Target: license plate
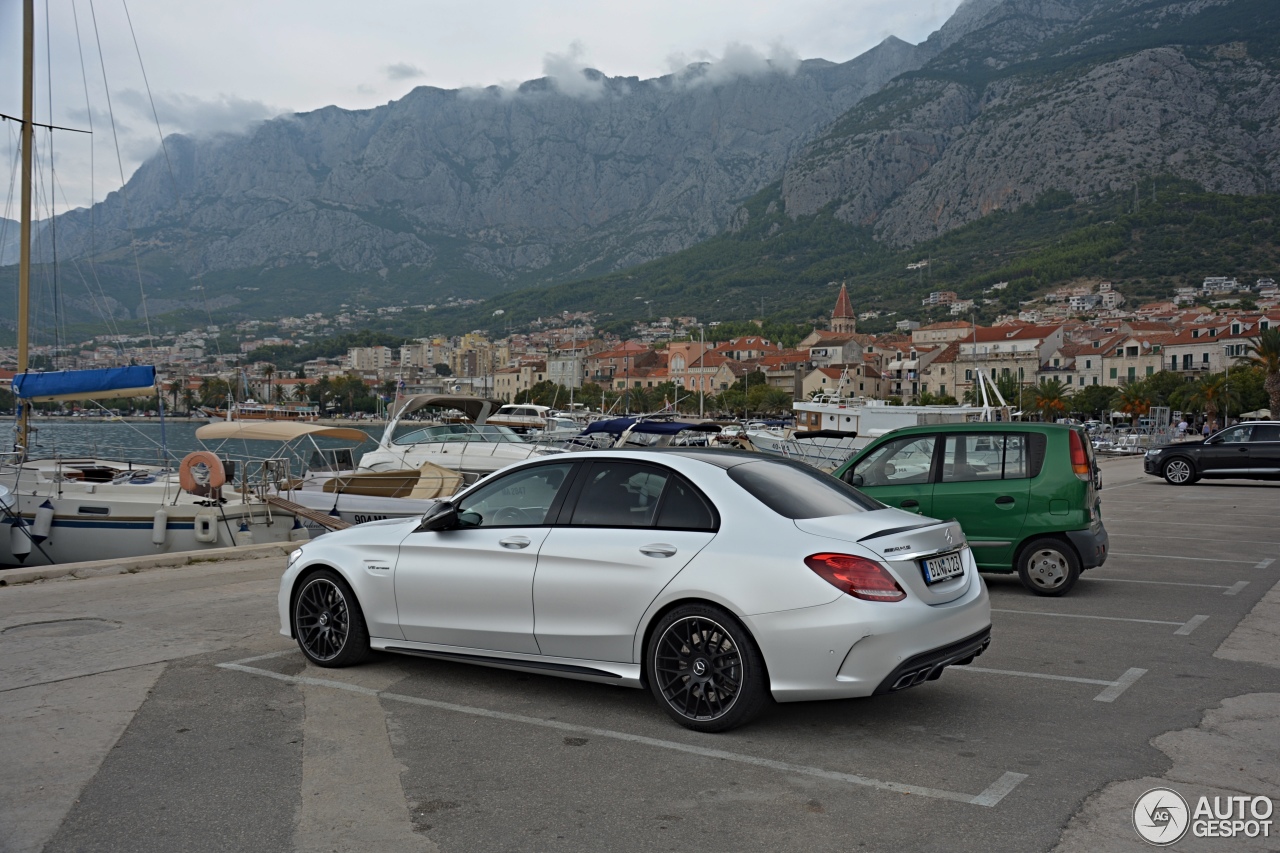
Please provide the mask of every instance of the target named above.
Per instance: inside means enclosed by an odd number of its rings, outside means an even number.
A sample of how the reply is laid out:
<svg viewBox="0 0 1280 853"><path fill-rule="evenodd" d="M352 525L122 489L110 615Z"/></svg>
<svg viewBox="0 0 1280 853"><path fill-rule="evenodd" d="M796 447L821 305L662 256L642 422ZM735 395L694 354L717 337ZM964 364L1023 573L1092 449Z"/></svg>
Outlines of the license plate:
<svg viewBox="0 0 1280 853"><path fill-rule="evenodd" d="M961 552L953 552L922 560L921 562L926 582L931 584L962 575L964 570Z"/></svg>

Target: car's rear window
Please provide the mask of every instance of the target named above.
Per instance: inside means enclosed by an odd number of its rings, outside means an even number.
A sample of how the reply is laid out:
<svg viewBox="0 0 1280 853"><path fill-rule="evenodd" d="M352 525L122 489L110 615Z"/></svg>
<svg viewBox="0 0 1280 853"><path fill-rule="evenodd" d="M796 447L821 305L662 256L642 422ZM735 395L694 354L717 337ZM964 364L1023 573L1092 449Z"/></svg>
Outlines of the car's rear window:
<svg viewBox="0 0 1280 853"><path fill-rule="evenodd" d="M880 509L883 505L834 477L800 463L783 460L768 460L738 465L728 470L729 477L763 504L784 517L792 519L819 518Z"/></svg>

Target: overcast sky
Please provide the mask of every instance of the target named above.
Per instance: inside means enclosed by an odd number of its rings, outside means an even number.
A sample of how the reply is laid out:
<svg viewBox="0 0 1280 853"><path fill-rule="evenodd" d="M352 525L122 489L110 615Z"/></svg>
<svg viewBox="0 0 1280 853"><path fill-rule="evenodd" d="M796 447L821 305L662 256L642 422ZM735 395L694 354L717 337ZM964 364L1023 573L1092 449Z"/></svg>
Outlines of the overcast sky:
<svg viewBox="0 0 1280 853"><path fill-rule="evenodd" d="M652 0L634 3L575 0L470 0L461 3L442 0L127 0L105 0L36 0L36 114L39 122L87 129L86 79L94 133L92 181L88 138L64 132L54 135L58 210L99 200L158 148L158 136L134 45L134 34L164 134L242 132L270 116L324 107L367 108L395 100L419 84L448 88L507 85L588 65L612 76L655 77L696 60L718 60L728 52L848 61L892 34L914 44L924 40L960 5L960 0ZM0 64L0 113L20 116L21 0L0 0ZM5 172L0 198L7 199L17 152L17 124L2 122ZM48 215L48 167L41 185L38 219ZM119 136L119 164L108 114L108 90ZM0 215L15 218L16 200L0 207ZM47 135L37 139L38 157L47 157Z"/></svg>

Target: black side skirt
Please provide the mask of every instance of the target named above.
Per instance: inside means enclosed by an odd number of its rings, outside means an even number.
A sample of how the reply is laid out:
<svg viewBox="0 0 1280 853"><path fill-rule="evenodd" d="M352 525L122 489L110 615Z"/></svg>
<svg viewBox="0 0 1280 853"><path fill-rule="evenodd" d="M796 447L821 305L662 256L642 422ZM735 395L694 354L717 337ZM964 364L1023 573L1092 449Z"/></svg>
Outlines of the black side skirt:
<svg viewBox="0 0 1280 853"><path fill-rule="evenodd" d="M620 679L621 676L615 673L588 667L544 661L532 661L501 657L449 652L434 651L388 646L386 651L432 658L533 670L542 670L606 678Z"/></svg>

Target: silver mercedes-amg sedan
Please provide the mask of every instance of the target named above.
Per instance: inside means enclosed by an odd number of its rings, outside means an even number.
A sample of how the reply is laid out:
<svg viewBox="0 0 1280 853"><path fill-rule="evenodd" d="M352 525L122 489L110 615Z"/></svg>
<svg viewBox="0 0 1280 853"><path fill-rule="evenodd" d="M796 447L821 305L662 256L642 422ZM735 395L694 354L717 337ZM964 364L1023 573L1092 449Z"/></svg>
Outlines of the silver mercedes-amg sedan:
<svg viewBox="0 0 1280 853"><path fill-rule="evenodd" d="M649 689L675 722L701 732L724 731L749 721L768 702L860 697L902 690L939 677L946 666L967 664L984 651L990 640L990 601L960 527L886 507L825 473L786 459L726 450L683 448L663 450L609 450L534 460L499 471L418 519L374 522L324 536L291 553L278 596L281 629L316 666L337 667L360 663L375 649Z"/></svg>

